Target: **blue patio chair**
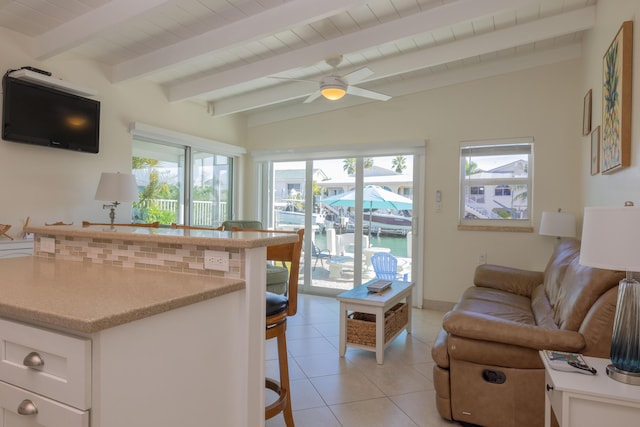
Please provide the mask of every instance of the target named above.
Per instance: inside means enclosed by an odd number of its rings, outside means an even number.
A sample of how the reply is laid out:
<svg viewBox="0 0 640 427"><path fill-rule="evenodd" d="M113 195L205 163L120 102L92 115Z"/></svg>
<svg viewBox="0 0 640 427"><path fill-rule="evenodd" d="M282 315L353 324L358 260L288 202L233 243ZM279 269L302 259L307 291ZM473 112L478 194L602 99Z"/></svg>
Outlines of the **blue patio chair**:
<svg viewBox="0 0 640 427"><path fill-rule="evenodd" d="M388 253L379 252L381 253L375 253L371 258L371 263L378 279L393 280L401 279L406 281L409 275L400 276L397 270L398 266L398 261L396 257Z"/></svg>
<svg viewBox="0 0 640 427"><path fill-rule="evenodd" d="M312 257L315 258L314 267L313 265L312 271L314 271L317 265L318 259L321 263L322 268L324 268L324 266L323 262L325 259L330 260L331 258L331 254L329 250L327 249L321 249L323 250L318 249L314 242L312 240Z"/></svg>

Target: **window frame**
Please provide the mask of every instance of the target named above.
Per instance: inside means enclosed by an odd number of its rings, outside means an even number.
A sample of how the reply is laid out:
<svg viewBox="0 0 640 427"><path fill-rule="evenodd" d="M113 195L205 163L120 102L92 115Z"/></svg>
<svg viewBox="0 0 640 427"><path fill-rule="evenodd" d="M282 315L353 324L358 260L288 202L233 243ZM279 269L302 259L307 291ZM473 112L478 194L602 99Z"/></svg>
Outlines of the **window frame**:
<svg viewBox="0 0 640 427"><path fill-rule="evenodd" d="M533 186L534 162L534 140L531 136L526 138L518 138L495 140L469 141L460 144L459 155L459 207L458 230L472 230L533 232L533 224L532 219L534 192ZM528 214L526 219L511 219L465 218L465 203L466 199L465 188L484 187L483 197L490 200L494 197L507 197L494 195L496 187L509 187L512 198L516 193L516 188L523 185L527 187L527 196L525 209ZM515 177L501 178L491 177L471 179L466 175L466 162L468 158L507 155L509 154L521 154L528 155L526 177ZM475 152L473 156L469 154Z"/></svg>
<svg viewBox="0 0 640 427"><path fill-rule="evenodd" d="M243 148L220 142L136 122L131 122L130 131L133 140L138 140L153 144L172 147L184 150L185 162L183 174L183 197L177 202L183 204L183 218L178 217L176 221L182 225L192 225L193 216L192 211L193 198L192 193L193 182L192 169L194 158L194 152L211 154L213 156L221 156L229 158L229 168L228 219L232 219L237 207L237 200L238 164L241 158L247 151Z"/></svg>

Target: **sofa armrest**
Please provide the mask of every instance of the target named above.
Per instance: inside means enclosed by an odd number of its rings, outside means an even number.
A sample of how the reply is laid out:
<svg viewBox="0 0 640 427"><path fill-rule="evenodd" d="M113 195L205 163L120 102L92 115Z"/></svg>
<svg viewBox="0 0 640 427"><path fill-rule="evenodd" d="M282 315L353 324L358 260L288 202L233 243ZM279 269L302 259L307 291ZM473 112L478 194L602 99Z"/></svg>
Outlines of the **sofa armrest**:
<svg viewBox="0 0 640 427"><path fill-rule="evenodd" d="M515 345L539 350L544 349L572 352L580 352L586 345L584 337L579 332L556 329L547 329L533 325L523 324L479 313L460 310L455 310L446 314L443 321L443 328L452 335L473 339Z"/></svg>
<svg viewBox="0 0 640 427"><path fill-rule="evenodd" d="M476 268L474 278L474 285L502 290L519 295L530 297L534 288L542 284L544 280L544 276L542 272L532 271L513 268L489 264L481 264Z"/></svg>

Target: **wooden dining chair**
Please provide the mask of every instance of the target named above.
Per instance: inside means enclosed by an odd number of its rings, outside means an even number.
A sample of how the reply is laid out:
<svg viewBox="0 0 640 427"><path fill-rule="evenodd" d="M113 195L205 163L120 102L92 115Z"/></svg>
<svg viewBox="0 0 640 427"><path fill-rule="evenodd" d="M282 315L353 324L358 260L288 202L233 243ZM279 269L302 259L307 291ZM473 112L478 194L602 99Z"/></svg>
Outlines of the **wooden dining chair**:
<svg viewBox="0 0 640 427"><path fill-rule="evenodd" d="M288 291L286 295L280 295L269 292L266 293L266 339L277 338L279 369L279 381L269 378L265 378L265 387L277 393L278 399L265 407L265 419L269 419L282 412L287 427L294 427L294 423L291 405L290 387L286 341L286 327L287 317L295 315L297 311L298 286L300 262L304 233L303 229L296 231L287 231L244 229L234 228L233 231L283 233L298 234L298 242L271 246L267 246L267 260L290 262L288 286Z"/></svg>

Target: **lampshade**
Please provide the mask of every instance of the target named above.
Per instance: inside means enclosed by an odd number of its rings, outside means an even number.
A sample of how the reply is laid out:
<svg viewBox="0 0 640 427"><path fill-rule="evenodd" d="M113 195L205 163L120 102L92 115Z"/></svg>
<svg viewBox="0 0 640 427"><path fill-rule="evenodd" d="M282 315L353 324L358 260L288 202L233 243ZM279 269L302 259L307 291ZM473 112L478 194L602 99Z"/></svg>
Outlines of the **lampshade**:
<svg viewBox="0 0 640 427"><path fill-rule="evenodd" d="M580 257L580 264L604 269L640 272L640 256L637 251L640 244L640 207L630 206L621 206L617 207L585 207Z"/></svg>
<svg viewBox="0 0 640 427"><path fill-rule="evenodd" d="M327 99L332 100L338 100L345 96L347 88L347 84L338 77L332 76L326 76L322 81L320 87L320 91L322 95Z"/></svg>
<svg viewBox="0 0 640 427"><path fill-rule="evenodd" d="M103 172L101 176L95 196L95 200L117 202L126 202L138 200L138 193L137 184L135 178L132 174L113 173Z"/></svg>
<svg viewBox="0 0 640 427"><path fill-rule="evenodd" d="M539 231L539 235L545 235L559 237L568 237L572 238L576 237L576 219L574 215L566 212L557 211L559 212L544 211L542 213Z"/></svg>

